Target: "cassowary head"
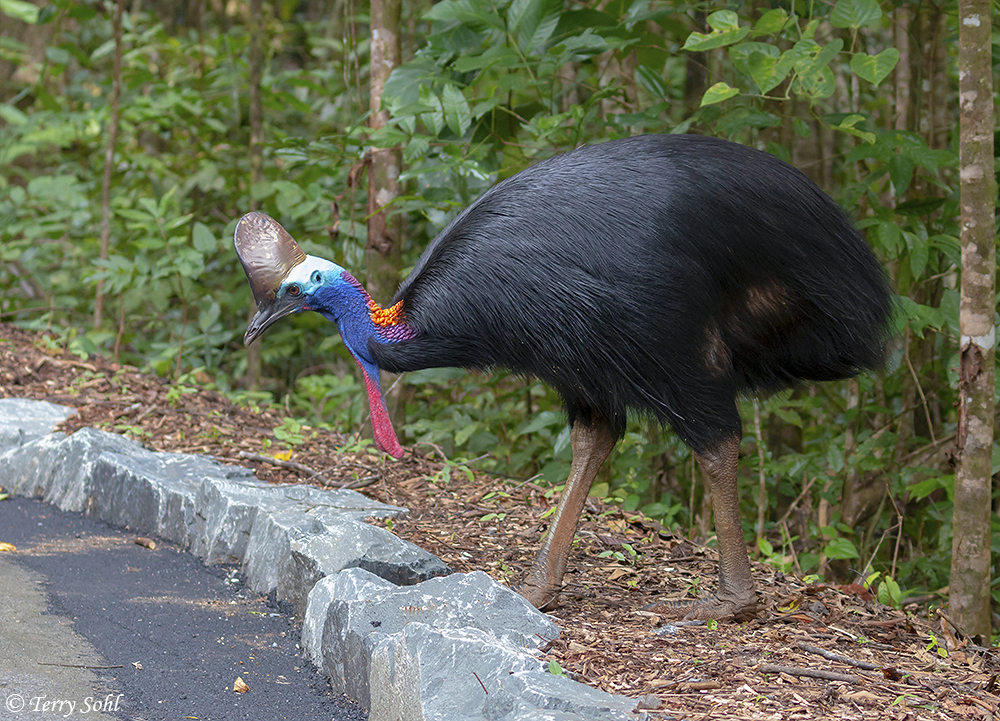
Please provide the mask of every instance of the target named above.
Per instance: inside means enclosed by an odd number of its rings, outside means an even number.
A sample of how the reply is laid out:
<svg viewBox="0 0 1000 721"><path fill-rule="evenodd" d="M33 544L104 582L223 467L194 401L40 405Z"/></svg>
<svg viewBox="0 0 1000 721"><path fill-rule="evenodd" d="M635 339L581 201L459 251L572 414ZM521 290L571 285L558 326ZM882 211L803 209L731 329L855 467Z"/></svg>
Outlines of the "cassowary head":
<svg viewBox="0 0 1000 721"><path fill-rule="evenodd" d="M234 237L236 251L248 279L258 309L245 332L244 343L249 345L277 320L292 313L309 310L318 312L337 325L345 344L363 372L370 403L374 440L379 448L398 459L404 453L390 422L381 388L379 370L368 349L369 342L391 342L409 337L398 307L383 310L374 303L359 282L342 267L318 257L306 255L298 244L276 221L263 213L249 213L238 222Z"/></svg>

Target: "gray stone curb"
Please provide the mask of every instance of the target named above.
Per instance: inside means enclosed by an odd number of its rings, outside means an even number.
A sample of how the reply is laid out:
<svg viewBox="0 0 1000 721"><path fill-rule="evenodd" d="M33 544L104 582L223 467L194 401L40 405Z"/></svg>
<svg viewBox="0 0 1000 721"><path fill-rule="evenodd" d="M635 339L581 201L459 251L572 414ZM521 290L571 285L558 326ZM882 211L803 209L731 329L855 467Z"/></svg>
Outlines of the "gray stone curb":
<svg viewBox="0 0 1000 721"><path fill-rule="evenodd" d="M455 574L438 558L363 519L400 515L407 510L373 501L356 492L299 486L277 486L259 481L250 470L196 455L153 452L126 437L84 428L69 436L51 430L75 410L40 401L0 398L0 485L13 494L40 498L65 510L77 511L138 533L155 535L185 547L206 563L240 563L250 589L290 602L303 618L302 646L307 656L327 675L334 690L348 694L369 710L372 721L445 721L610 720L637 719L632 698L614 696L551 673L540 659L540 647L560 634L557 626L520 596L481 573Z"/></svg>

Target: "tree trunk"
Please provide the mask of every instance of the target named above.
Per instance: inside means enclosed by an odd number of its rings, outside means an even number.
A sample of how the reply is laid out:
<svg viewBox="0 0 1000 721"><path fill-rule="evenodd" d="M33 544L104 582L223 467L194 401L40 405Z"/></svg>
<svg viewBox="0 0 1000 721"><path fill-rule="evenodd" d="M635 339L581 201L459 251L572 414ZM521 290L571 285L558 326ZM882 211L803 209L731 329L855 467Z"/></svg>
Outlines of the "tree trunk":
<svg viewBox="0 0 1000 721"><path fill-rule="evenodd" d="M910 129L909 119L911 114L911 103L910 86L911 78L909 33L910 27L910 9L904 5L894 9L895 27L895 46L900 54L900 58L895 69L895 114L893 127L897 130L906 130Z"/></svg>
<svg viewBox="0 0 1000 721"><path fill-rule="evenodd" d="M109 256L110 234L110 196L112 175L114 166L114 155L119 123L121 83L122 39L122 18L124 11L124 0L118 0L115 10L113 26L115 46L113 64L111 111L108 130L102 186L102 209L100 251L100 259L107 260ZM97 283L93 325L95 329L100 329L102 322L104 298L103 293L103 278Z"/></svg>
<svg viewBox="0 0 1000 721"><path fill-rule="evenodd" d="M370 294L378 303L385 304L393 295L400 279L401 255L398 215L390 222L384 209L399 195L398 179L401 166L401 153L399 149L372 148L369 152L368 216L367 231L367 287ZM383 127L388 120L388 111L382 107L382 94L385 83L392 71L400 65L401 51L400 27L402 0L372 0L370 7L371 52L370 65L370 126L375 129ZM387 406L393 423L398 427L403 424L402 386L398 386L387 395ZM396 377L385 373L383 384L390 388Z"/></svg>
<svg viewBox="0 0 1000 721"><path fill-rule="evenodd" d="M262 76L264 19L262 15L262 0L251 0L250 6L248 64L250 141L249 146L250 179L249 206L248 211L258 210L256 199L253 194L253 188L263 177L262 169L263 165L262 152L263 141L261 80ZM244 383L249 390L259 389L262 364L261 340L257 338L247 349L247 369ZM257 310L252 296L249 302L249 315L251 319Z"/></svg>
<svg viewBox="0 0 1000 721"><path fill-rule="evenodd" d="M961 219L960 234L962 261L960 324L961 332L960 392L958 426L958 464L955 480L952 559L949 602L953 620L987 646L990 636L990 553L991 455L994 431L995 293L995 240L994 236L995 194L993 158L993 99L991 59L991 9L989 0L959 0L959 58Z"/></svg>

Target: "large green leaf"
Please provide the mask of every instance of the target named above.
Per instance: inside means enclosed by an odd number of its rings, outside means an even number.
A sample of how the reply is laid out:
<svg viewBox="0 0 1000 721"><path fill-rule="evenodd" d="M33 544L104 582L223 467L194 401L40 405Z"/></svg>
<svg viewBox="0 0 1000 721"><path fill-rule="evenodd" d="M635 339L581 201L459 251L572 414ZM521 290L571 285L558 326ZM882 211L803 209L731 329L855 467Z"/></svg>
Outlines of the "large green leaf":
<svg viewBox="0 0 1000 721"><path fill-rule="evenodd" d="M830 16L830 22L834 27L843 28L852 28L856 29L876 22L882 18L882 12L877 0L838 0Z"/></svg>
<svg viewBox="0 0 1000 721"><path fill-rule="evenodd" d="M515 66L521 61L517 51L504 45L496 45L477 55L467 54L460 57L455 61L453 68L458 72L467 72L481 69L495 65L502 68L509 68Z"/></svg>
<svg viewBox="0 0 1000 721"><path fill-rule="evenodd" d="M561 413L553 411L543 411L536 414L516 429L513 435L516 437L524 434L536 432L546 428L564 424L564 418Z"/></svg>
<svg viewBox="0 0 1000 721"><path fill-rule="evenodd" d="M526 33L519 36L519 46L523 48L525 52L538 52L544 44L548 42L560 21L561 14L557 11L542 18L530 36ZM523 43L521 37L526 39Z"/></svg>
<svg viewBox="0 0 1000 721"><path fill-rule="evenodd" d="M830 540L824 551L828 558L835 559L852 559L860 557L856 546L848 539L841 537Z"/></svg>
<svg viewBox="0 0 1000 721"><path fill-rule="evenodd" d="M767 93L779 85L787 76L792 66L792 62L785 56L778 58L771 57L760 52L752 52L747 62L751 76L762 93Z"/></svg>
<svg viewBox="0 0 1000 721"><path fill-rule="evenodd" d="M385 84L383 91L383 103L392 100L399 106L412 104L418 101L421 88L427 88L429 78L433 78L440 69L431 59L417 58L393 70Z"/></svg>
<svg viewBox="0 0 1000 721"><path fill-rule="evenodd" d="M565 63L584 60L611 49L609 42L603 37L596 34L589 27L582 34L565 38L557 45L549 49L548 55L554 59L554 66L560 66Z"/></svg>
<svg viewBox="0 0 1000 721"><path fill-rule="evenodd" d="M707 19L707 23L714 31L721 32L728 32L739 28L739 17L735 12L728 10L720 10L709 15Z"/></svg>
<svg viewBox="0 0 1000 721"><path fill-rule="evenodd" d="M192 240L195 248L204 255L216 250L218 244L215 236L209 228L204 224L200 222L196 222L193 227L192 234Z"/></svg>
<svg viewBox="0 0 1000 721"><path fill-rule="evenodd" d="M441 0L423 15L425 19L441 21L455 21L472 26L485 26L506 32L505 24L492 5L474 0Z"/></svg>
<svg viewBox="0 0 1000 721"><path fill-rule="evenodd" d="M875 85L879 84L892 72L899 60L900 54L896 48L889 48L876 55L872 55L860 53L853 56L850 63L852 70L860 77Z"/></svg>
<svg viewBox="0 0 1000 721"><path fill-rule="evenodd" d="M908 492L913 499L920 500L941 489L945 490L949 498L953 495L954 479L953 473L946 475L935 475L913 484L908 488ZM994 451L996 450L996 446L994 446Z"/></svg>
<svg viewBox="0 0 1000 721"><path fill-rule="evenodd" d="M0 105L0 118L10 125L20 125L25 124L28 120L28 116L16 107L5 103Z"/></svg>
<svg viewBox="0 0 1000 721"><path fill-rule="evenodd" d="M897 196L902 196L908 189L912 180L914 169L913 161L905 155L901 154L895 154L890 160L888 168L890 179L892 182Z"/></svg>
<svg viewBox="0 0 1000 721"><path fill-rule="evenodd" d="M445 121L450 129L458 136L464 136L471 122L472 114L468 103L460 89L453 85L448 84L444 89L442 99L442 106L444 113Z"/></svg>
<svg viewBox="0 0 1000 721"><path fill-rule="evenodd" d="M841 38L836 38L823 46L816 56L811 67L818 69L829 64L843 48L844 42Z"/></svg>
<svg viewBox="0 0 1000 721"><path fill-rule="evenodd" d="M765 43L749 41L736 44L729 47L729 54L736 68L743 74L751 74L748 65L748 60L751 54L760 53L776 60L781 57L781 51L776 45Z"/></svg>
<svg viewBox="0 0 1000 721"><path fill-rule="evenodd" d="M661 100L666 99L667 91L661 75L645 65L641 65L636 68L635 74L636 78L644 88L649 91L652 96Z"/></svg>
<svg viewBox="0 0 1000 721"><path fill-rule="evenodd" d="M770 35L778 33L785 27L789 20L788 12L782 8L776 8L768 11L764 13L753 28L753 36Z"/></svg>
<svg viewBox="0 0 1000 721"><path fill-rule="evenodd" d="M481 427L479 423L475 421L471 421L459 425L458 429L455 432L454 440L457 445L462 445L467 442L467 441L472 434L480 430Z"/></svg>
<svg viewBox="0 0 1000 721"><path fill-rule="evenodd" d="M562 3L557 0L513 0L506 14L507 26L507 32L515 38L518 45L522 52L527 53L536 49L550 38L559 20Z"/></svg>
<svg viewBox="0 0 1000 721"><path fill-rule="evenodd" d="M432 109L421 114L422 121L432 130L434 135L440 135L445 123L444 113L441 101L426 85L422 85L419 89L420 100Z"/></svg>
<svg viewBox="0 0 1000 721"><path fill-rule="evenodd" d="M37 24L40 10L37 6L24 0L0 0L0 12L11 17L22 21L29 24Z"/></svg>
<svg viewBox="0 0 1000 721"><path fill-rule="evenodd" d="M874 226L869 233L869 237L872 243L881 253L885 258L890 260L897 257L902 239L902 232L897 223L889 221L883 221Z"/></svg>
<svg viewBox="0 0 1000 721"><path fill-rule="evenodd" d="M746 61L750 55L756 52L762 53L763 55L777 59L782 55L781 51L775 44L759 42L747 41L730 47L729 53L734 62Z"/></svg>
<svg viewBox="0 0 1000 721"><path fill-rule="evenodd" d="M926 269L929 258L931 244L926 237L926 231L925 227L922 236L915 233L905 232L903 234L907 244L910 255L909 260L910 269L912 274L915 279L919 279L923 276Z"/></svg>
<svg viewBox="0 0 1000 721"><path fill-rule="evenodd" d="M946 202L946 198L926 197L921 197L908 200L896 206L894 211L899 215L919 217L920 216L929 215L938 209Z"/></svg>
<svg viewBox="0 0 1000 721"><path fill-rule="evenodd" d="M876 135L868 131L854 127L860 122L865 120L864 116L857 114L853 114L844 118L838 125L832 126L841 131L859 138L870 144L876 142Z"/></svg>
<svg viewBox="0 0 1000 721"><path fill-rule="evenodd" d="M832 71L828 66L824 65L807 73L800 74L796 79L795 90L814 100L830 97L835 89L835 82Z"/></svg>
<svg viewBox="0 0 1000 721"><path fill-rule="evenodd" d="M720 102L740 94L738 89L730 87L726 82L719 82L710 87L703 96L701 103L702 107Z"/></svg>
<svg viewBox="0 0 1000 721"><path fill-rule="evenodd" d="M738 23L738 16L733 11L723 10L711 14L707 19L708 25L712 28L712 32L708 34L693 32L687 37L682 49L692 51L704 51L733 44L743 40L750 31L750 26L740 27Z"/></svg>

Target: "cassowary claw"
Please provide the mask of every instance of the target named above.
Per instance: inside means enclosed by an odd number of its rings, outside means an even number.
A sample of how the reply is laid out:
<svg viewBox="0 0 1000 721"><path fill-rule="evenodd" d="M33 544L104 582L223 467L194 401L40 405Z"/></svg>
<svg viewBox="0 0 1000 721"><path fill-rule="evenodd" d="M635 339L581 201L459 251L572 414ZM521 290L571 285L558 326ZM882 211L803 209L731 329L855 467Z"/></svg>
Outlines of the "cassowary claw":
<svg viewBox="0 0 1000 721"><path fill-rule="evenodd" d="M667 617L674 618L683 616L683 620L729 620L740 621L751 620L756 617L758 607L756 596L749 600L723 600L714 595L706 598L694 600L664 600L648 606L643 610Z"/></svg>
<svg viewBox="0 0 1000 721"><path fill-rule="evenodd" d="M514 590L524 597L536 608L542 611L549 611L555 609L558 605L561 586L541 585L533 583L529 577L520 585Z"/></svg>

